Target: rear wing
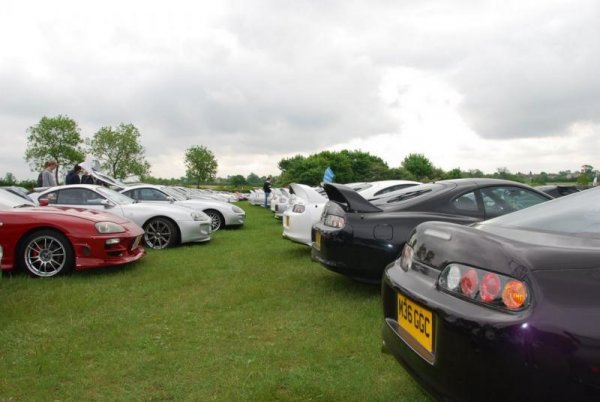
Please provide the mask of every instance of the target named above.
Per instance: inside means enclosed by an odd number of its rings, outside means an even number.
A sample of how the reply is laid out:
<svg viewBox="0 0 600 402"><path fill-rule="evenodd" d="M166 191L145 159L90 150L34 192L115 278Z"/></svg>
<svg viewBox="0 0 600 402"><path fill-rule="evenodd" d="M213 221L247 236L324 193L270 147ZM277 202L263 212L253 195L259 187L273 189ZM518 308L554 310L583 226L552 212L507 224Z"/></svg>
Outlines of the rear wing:
<svg viewBox="0 0 600 402"><path fill-rule="evenodd" d="M324 188L330 201L334 201L346 206L347 212L382 212L383 210L373 205L358 193L345 185L332 183L325 183Z"/></svg>

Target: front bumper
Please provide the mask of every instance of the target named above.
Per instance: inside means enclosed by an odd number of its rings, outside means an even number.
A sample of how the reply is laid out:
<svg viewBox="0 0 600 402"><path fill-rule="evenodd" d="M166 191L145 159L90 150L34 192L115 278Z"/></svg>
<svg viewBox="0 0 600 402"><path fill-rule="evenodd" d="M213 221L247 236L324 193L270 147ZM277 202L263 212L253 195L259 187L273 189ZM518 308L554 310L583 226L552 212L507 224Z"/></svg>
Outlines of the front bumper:
<svg viewBox="0 0 600 402"><path fill-rule="evenodd" d="M229 215L226 219L225 225L228 226L240 226L244 224L245 222L245 217L246 217L245 213L241 213L237 214Z"/></svg>
<svg viewBox="0 0 600 402"><path fill-rule="evenodd" d="M181 233L181 243L194 242L205 242L210 240L212 231L211 227L211 223L210 219L205 221L177 221Z"/></svg>

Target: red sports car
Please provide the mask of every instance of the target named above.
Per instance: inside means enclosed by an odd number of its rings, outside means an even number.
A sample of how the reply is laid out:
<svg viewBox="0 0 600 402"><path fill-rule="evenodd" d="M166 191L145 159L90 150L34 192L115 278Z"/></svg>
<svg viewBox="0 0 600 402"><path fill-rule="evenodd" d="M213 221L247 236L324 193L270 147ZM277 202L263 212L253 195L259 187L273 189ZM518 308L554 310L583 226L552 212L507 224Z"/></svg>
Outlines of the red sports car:
<svg viewBox="0 0 600 402"><path fill-rule="evenodd" d="M125 218L107 212L74 208L35 207L30 201L0 189L0 270L5 271L21 268L34 277L49 277L69 272L74 269L79 270L123 264L138 260L146 254L140 242L145 231L136 224Z"/></svg>

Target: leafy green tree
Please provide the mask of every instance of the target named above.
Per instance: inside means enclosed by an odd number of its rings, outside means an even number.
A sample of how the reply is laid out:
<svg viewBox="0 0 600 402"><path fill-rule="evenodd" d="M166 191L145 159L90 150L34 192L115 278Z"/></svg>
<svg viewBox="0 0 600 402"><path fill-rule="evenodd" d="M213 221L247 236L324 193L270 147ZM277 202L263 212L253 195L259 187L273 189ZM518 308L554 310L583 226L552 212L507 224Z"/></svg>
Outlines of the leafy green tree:
<svg viewBox="0 0 600 402"><path fill-rule="evenodd" d="M506 167L502 167L497 169L497 172L494 173L492 177L502 179L520 182L524 182L524 178L520 175L512 174Z"/></svg>
<svg viewBox="0 0 600 402"><path fill-rule="evenodd" d="M591 180L590 179L589 175L586 173L582 173L578 175L576 181L577 185L584 187L587 187L590 183Z"/></svg>
<svg viewBox="0 0 600 402"><path fill-rule="evenodd" d="M245 177L241 175L235 175L228 178L230 179L228 180L230 185L237 187L248 184Z"/></svg>
<svg viewBox="0 0 600 402"><path fill-rule="evenodd" d="M282 173L277 184L285 185L294 182L312 185L316 185L322 181L324 172L327 167L331 168L335 175L335 182L344 183L360 181L372 181L386 179L389 169L386 163L380 158L361 151L353 151L343 150L339 152L329 151L325 151L305 157L301 155L297 155L291 158L281 160L278 165Z"/></svg>
<svg viewBox="0 0 600 402"><path fill-rule="evenodd" d="M471 169L464 173L464 177L471 178L480 178L485 177L485 175L481 170L477 169Z"/></svg>
<svg viewBox="0 0 600 402"><path fill-rule="evenodd" d="M100 128L88 143L89 147L89 152L100 161L102 169L107 173L112 176L119 179L123 179L128 176L133 175L144 176L150 171L150 164L145 160L145 152L144 148L140 143L140 131L132 124L127 124L121 123L118 127L114 128L109 126Z"/></svg>
<svg viewBox="0 0 600 402"><path fill-rule="evenodd" d="M186 174L189 180L195 184L198 189L201 182L209 182L215 178L218 165L213 153L204 146L194 146L187 149L185 154Z"/></svg>
<svg viewBox="0 0 600 402"><path fill-rule="evenodd" d="M433 164L422 154L410 154L405 157L401 165L405 169L409 172L418 180L430 179L433 177L434 169Z"/></svg>
<svg viewBox="0 0 600 402"><path fill-rule="evenodd" d="M38 171L43 168L44 164L47 160L55 160L59 167L66 167L81 162L84 158L84 151L82 147L83 142L78 125L74 120L66 116L59 115L55 117L48 117L44 116L37 125L32 126L27 129L28 134L25 158L28 162L32 171ZM58 184L59 171L58 167L55 171L55 176Z"/></svg>
<svg viewBox="0 0 600 402"><path fill-rule="evenodd" d="M263 182L259 176L254 173L250 173L247 177L246 180L247 184L253 186L258 186L262 184Z"/></svg>
<svg viewBox="0 0 600 402"><path fill-rule="evenodd" d="M3 179L0 179L0 185L5 186L11 186L16 184L18 182L17 181L14 175L10 172L6 173Z"/></svg>
<svg viewBox="0 0 600 402"><path fill-rule="evenodd" d="M396 168L390 168L387 172L385 176L386 181L387 180L415 180L415 177L403 167L400 167Z"/></svg>
<svg viewBox="0 0 600 402"><path fill-rule="evenodd" d="M460 168L455 168L451 170L447 172L446 171L445 178L450 179L459 179L463 177L463 176L462 172Z"/></svg>

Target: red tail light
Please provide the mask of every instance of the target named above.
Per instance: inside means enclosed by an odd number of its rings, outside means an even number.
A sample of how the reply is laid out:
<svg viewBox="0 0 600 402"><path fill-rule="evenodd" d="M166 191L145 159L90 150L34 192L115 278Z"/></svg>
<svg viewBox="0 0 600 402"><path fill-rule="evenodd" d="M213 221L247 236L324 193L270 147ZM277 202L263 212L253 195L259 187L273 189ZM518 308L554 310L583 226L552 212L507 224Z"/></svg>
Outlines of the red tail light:
<svg viewBox="0 0 600 402"><path fill-rule="evenodd" d="M492 273L488 273L483 276L483 279L480 285L480 295L481 299L485 302L491 302L498 297L500 292L500 288L501 284L498 275Z"/></svg>
<svg viewBox="0 0 600 402"><path fill-rule="evenodd" d="M464 273L461 278L460 283L460 288L463 294L470 297L474 297L477 290L478 284L478 280L477 273L475 269L471 268Z"/></svg>
<svg viewBox="0 0 600 402"><path fill-rule="evenodd" d="M483 269L452 263L445 267L438 280L438 286L449 293L456 294L474 301L509 310L520 310L527 307L530 302L530 297L526 283L507 276L490 272Z"/></svg>

